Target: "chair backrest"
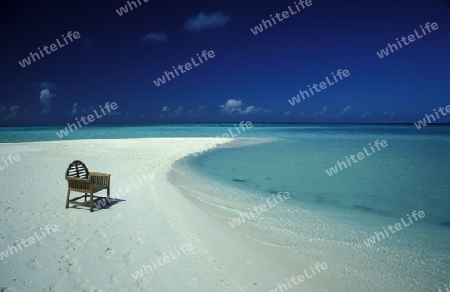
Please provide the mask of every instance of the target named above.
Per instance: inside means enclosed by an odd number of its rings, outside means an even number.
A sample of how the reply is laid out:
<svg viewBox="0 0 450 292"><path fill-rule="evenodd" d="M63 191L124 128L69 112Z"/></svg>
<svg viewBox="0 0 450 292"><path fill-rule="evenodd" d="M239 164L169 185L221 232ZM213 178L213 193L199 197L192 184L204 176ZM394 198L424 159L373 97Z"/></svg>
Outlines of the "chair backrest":
<svg viewBox="0 0 450 292"><path fill-rule="evenodd" d="M89 173L88 169L84 163L78 160L74 160L67 168L65 176L81 178L87 178L89 177Z"/></svg>

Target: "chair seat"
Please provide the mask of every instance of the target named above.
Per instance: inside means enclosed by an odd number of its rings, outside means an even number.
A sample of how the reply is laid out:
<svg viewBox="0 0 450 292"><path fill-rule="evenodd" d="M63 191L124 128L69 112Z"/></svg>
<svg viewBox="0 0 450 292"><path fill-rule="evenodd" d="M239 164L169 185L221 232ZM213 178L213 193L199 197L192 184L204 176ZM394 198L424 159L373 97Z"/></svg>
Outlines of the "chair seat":
<svg viewBox="0 0 450 292"><path fill-rule="evenodd" d="M94 194L95 193L101 190L107 189L108 187L108 185L100 184L94 184L92 185L93 189Z"/></svg>

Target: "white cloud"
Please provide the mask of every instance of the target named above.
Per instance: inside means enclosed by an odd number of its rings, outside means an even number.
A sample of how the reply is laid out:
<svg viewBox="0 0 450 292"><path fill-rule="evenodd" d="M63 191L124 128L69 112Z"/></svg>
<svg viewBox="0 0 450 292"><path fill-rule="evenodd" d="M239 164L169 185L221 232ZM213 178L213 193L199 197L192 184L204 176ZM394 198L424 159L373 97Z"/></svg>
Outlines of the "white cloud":
<svg viewBox="0 0 450 292"><path fill-rule="evenodd" d="M79 112L78 111L79 107L77 103L73 103L72 110L71 109L70 114L75 115Z"/></svg>
<svg viewBox="0 0 450 292"><path fill-rule="evenodd" d="M243 102L240 100L230 99L223 105L219 106L220 111L224 114L230 115L239 114L246 114L255 113L260 111L260 109L253 106L249 106L244 109L243 108Z"/></svg>
<svg viewBox="0 0 450 292"><path fill-rule="evenodd" d="M168 117L172 118L179 115L183 113L183 108L184 107L180 106L176 109L175 110L171 110L168 106L164 106L161 111L164 114L160 114L161 119L162 118L164 117Z"/></svg>
<svg viewBox="0 0 450 292"><path fill-rule="evenodd" d="M245 110L241 111L241 114L248 114L253 113L258 111L258 109L253 106L248 106Z"/></svg>
<svg viewBox="0 0 450 292"><path fill-rule="evenodd" d="M226 107L237 107L242 105L243 104L241 100L229 99L231 100L228 100L225 104Z"/></svg>
<svg viewBox="0 0 450 292"><path fill-rule="evenodd" d="M42 112L43 114L47 114L50 112L52 105L52 99L57 95L50 93L50 91L51 90L45 89L41 91L40 96L40 101L43 105L44 108Z"/></svg>
<svg viewBox="0 0 450 292"><path fill-rule="evenodd" d="M196 110L190 110L186 113L192 117L196 117L197 118L207 115L208 112L206 107L203 105L202 105Z"/></svg>
<svg viewBox="0 0 450 292"><path fill-rule="evenodd" d="M9 110L10 113L3 118L6 120L13 119L20 116L21 114L21 107L18 105L13 105L15 106L11 106Z"/></svg>
<svg viewBox="0 0 450 292"><path fill-rule="evenodd" d="M56 83L50 82L42 82L40 85L41 90L40 95L40 101L43 105L43 109L42 113L44 114L48 114L50 113L53 102L53 100L56 96L56 94L51 93L50 90L51 88L52 90L56 88Z"/></svg>
<svg viewBox="0 0 450 292"><path fill-rule="evenodd" d="M310 112L302 111L298 112L298 115L303 117L307 117L314 118L323 117L328 111L328 106L323 106L322 109L314 112Z"/></svg>
<svg viewBox="0 0 450 292"><path fill-rule="evenodd" d="M394 116L396 114L394 112L384 111L383 114L384 115Z"/></svg>
<svg viewBox="0 0 450 292"><path fill-rule="evenodd" d="M152 32L150 32L141 38L141 41L144 42L149 41L162 42L166 42L168 39L168 35L164 33Z"/></svg>
<svg viewBox="0 0 450 292"><path fill-rule="evenodd" d="M321 111L317 111L315 112L315 116L323 116L327 111L328 107L326 106L324 106Z"/></svg>
<svg viewBox="0 0 450 292"><path fill-rule="evenodd" d="M352 106L347 106L340 112L340 116L342 116L348 113L353 109Z"/></svg>
<svg viewBox="0 0 450 292"><path fill-rule="evenodd" d="M231 17L226 15L221 12L216 12L207 14L203 12L196 15L189 18L185 23L184 27L186 31L193 32L199 32L203 30L222 27L231 20Z"/></svg>
<svg viewBox="0 0 450 292"><path fill-rule="evenodd" d="M365 117L371 116L372 114L372 112L371 111L367 111L365 112L360 116L364 118Z"/></svg>
<svg viewBox="0 0 450 292"><path fill-rule="evenodd" d="M174 115L178 115L182 113L183 108L180 106L179 105L178 109L174 110Z"/></svg>

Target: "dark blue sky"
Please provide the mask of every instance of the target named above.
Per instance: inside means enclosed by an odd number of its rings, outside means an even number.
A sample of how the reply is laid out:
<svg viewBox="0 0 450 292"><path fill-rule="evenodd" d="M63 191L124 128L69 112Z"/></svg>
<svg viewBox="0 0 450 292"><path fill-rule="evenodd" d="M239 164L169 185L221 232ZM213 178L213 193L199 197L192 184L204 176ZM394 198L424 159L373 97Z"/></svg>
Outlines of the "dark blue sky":
<svg viewBox="0 0 450 292"><path fill-rule="evenodd" d="M97 123L148 123L256 121L273 122L414 122L437 109L449 105L450 66L450 0L335 1L325 0L312 0L312 5L254 36L250 30L272 15L295 8L294 1L249 0L245 1L140 1L142 5L119 16L116 10L128 4L125 0L91 1L45 1L3 1L0 13L0 56L2 93L0 103L0 125L39 124L64 124L91 113L107 102L116 102L119 108ZM216 56L158 87L152 82L174 67L189 62L204 50L213 50ZM287 101L302 91L331 77L338 69L349 70L350 76L293 106ZM60 47L23 68L18 62L59 39L60 43L69 31L78 31L81 37ZM415 29L422 37L381 59L376 53L403 36L413 35ZM420 29L428 22L436 22L439 28L424 36ZM441 118L439 122L450 123L450 116Z"/></svg>

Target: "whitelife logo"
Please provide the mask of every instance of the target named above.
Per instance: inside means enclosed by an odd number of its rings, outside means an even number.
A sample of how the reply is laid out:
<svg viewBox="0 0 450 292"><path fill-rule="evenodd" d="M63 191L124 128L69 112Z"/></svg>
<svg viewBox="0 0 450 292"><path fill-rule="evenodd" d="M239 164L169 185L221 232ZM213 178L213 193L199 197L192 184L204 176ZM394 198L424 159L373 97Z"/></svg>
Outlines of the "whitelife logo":
<svg viewBox="0 0 450 292"><path fill-rule="evenodd" d="M309 279L324 271L328 269L328 267L327 263L322 263L318 262L314 265L314 269L311 265L310 267L311 275L309 275L307 270L304 270L304 274L301 274L297 276L293 276L289 279L285 278L286 282L284 283L278 283L277 287L273 288L275 289L270 290L270 292L281 292L286 291L292 288L293 288L293 284L296 286L303 282L307 279ZM302 291L300 290L294 290L297 291Z"/></svg>
<svg viewBox="0 0 450 292"><path fill-rule="evenodd" d="M363 147L365 154L368 156L365 156L363 152L359 152L356 156L351 154L349 159L346 155L345 157L350 167L352 165L350 161L353 161L353 163L357 163L362 160L369 156L370 156L376 152L371 143L369 143L369 145L373 152L368 152L365 146L364 149ZM346 167L347 169L347 165L344 160L343 162L337 161L337 164L334 166L329 168L329 170L325 170L328 175L331 176L338 173L339 169L338 170L338 166L342 172L343 169L342 166ZM388 146L388 144L386 140L382 140L382 141L377 140L374 142L374 146L378 149L379 152L381 150L380 145L383 149L384 148ZM358 160L355 160L355 157L357 157Z"/></svg>
<svg viewBox="0 0 450 292"><path fill-rule="evenodd" d="M437 23L435 22L431 23L431 26L429 22L425 23L425 30L420 24L420 27L423 34L424 35L419 35L421 34L416 31L418 30L414 30L415 35L411 34L407 37L408 41L406 41L406 37L402 36L401 40L405 46L408 45L416 40L416 36L418 40L419 39L428 34L424 31L427 29L428 33L431 33L430 26L433 31L439 28ZM384 57L389 55L389 50L393 53L399 50L399 49L395 43L391 45L392 44L388 43L386 48L381 50L379 51L381 52L376 52L376 53L380 59L384 58ZM397 37L396 39L397 43L400 48L403 48L401 43L399 39ZM395 51L392 49L395 48Z"/></svg>
<svg viewBox="0 0 450 292"><path fill-rule="evenodd" d="M192 65L193 63L194 67L196 67L203 63L203 61L201 57L203 57L205 61L208 61L208 57L212 59L216 56L213 50L208 51L204 50L201 55L197 54L198 59L200 63L200 64L196 63L194 59L195 58L191 58L192 64L190 62L186 63L184 66L179 64L177 68L182 72L180 73L184 73L192 69ZM165 76L160 77L156 79L158 80L153 80L154 84L158 87L166 83L166 76L168 81L180 75L175 67L176 66L172 66L176 75L177 76L175 76L173 72L169 71L169 72L165 71Z"/></svg>
<svg viewBox="0 0 450 292"><path fill-rule="evenodd" d="M233 135L231 128L228 128L229 135L225 132L222 136L222 138L232 138L236 136L241 133L239 129L240 127L243 133L247 130L245 129L251 129L253 125L250 121L246 121L244 125L244 121L241 121L238 128L236 124L234 124L237 134ZM196 157L200 154L202 154L212 148L216 147L219 142L224 142L220 140L218 140L220 141L214 140L218 142L209 142L204 145L204 147L197 149L193 154L194 157ZM219 138L221 137L217 136L216 137L212 139L221 139Z"/></svg>
<svg viewBox="0 0 450 292"><path fill-rule="evenodd" d="M76 124L72 124L68 123L68 127L66 127L58 132L56 132L56 134L60 139L68 135L70 130L71 133L75 130L73 129L78 130L78 128ZM83 115L80 119L82 123L86 126L90 123L96 120L93 114L91 114L87 116L88 123L87 121L86 123L86 119ZM106 102L105 105L106 110L107 109L108 113L111 113L111 110L115 110L118 108L117 103L113 102L112 103ZM94 108L93 113L94 111L96 118L101 118L103 116L98 114L96 110ZM76 117L75 119L80 129L82 128L80 121ZM100 104L99 108L100 108L103 115L106 115L104 109Z"/></svg>
<svg viewBox="0 0 450 292"><path fill-rule="evenodd" d="M278 192L277 197L272 196L272 198L268 198L266 199L267 205L265 204L261 204L263 205L253 207L252 209L248 208L249 212L239 212L239 217L235 218L228 222L232 228L234 228L246 222L245 218L248 220L255 217L263 212L265 212L276 206L286 200L290 198L290 193L288 192ZM256 215L251 211L253 210L256 214ZM271 204L272 201L275 204Z"/></svg>
<svg viewBox="0 0 450 292"><path fill-rule="evenodd" d="M21 158L19 154L9 154L7 158L5 160L5 157L2 157L5 167L2 167L0 164L0 171L5 169L9 166L14 164L14 162L17 162L21 160ZM7 159L9 161L9 165L7 161Z"/></svg>
<svg viewBox="0 0 450 292"><path fill-rule="evenodd" d="M121 16L126 13L128 13L128 8L129 7L131 12L133 9L132 5L134 5L134 8L138 8L138 6L135 1L127 1L127 4L122 7L121 7L118 9L116 11L119 16ZM138 0L136 1L140 4L138 5L141 6L143 4ZM149 1L150 0L141 0L145 3Z"/></svg>
<svg viewBox="0 0 450 292"><path fill-rule="evenodd" d="M297 12L294 11L291 7L292 6L288 6L289 10L289 13L288 11L284 11L280 14L281 13L275 13L275 18L280 22L304 10L308 7L312 5L312 0L305 0L307 1L300 0L297 5L297 2L294 2ZM256 35L263 32L265 27L266 30L273 25L274 25L278 24L272 15L270 15L272 22L270 20L266 20L262 19L262 23L258 26L255 26L254 29L252 28L249 30L255 35ZM301 6L301 10L299 6L299 4ZM264 29L263 27L264 24Z"/></svg>
<svg viewBox="0 0 450 292"><path fill-rule="evenodd" d="M338 79L336 77L333 72L331 73L335 82L330 81L330 80L328 76L324 79L328 82L326 83L324 81L319 83L319 84L314 83L312 86L308 85L307 86L312 96L314 93L313 88L317 94L318 93L322 90L326 89L327 87L327 83L328 83L329 87L336 83L338 83ZM286 100L293 106L297 103L299 103L307 97L309 98L310 96L308 92L309 91L305 91L299 90L299 94L298 94L291 99ZM341 69L337 70L336 75L341 79L339 80L343 80L343 77L347 77L351 76L349 70L345 69L344 70Z"/></svg>
<svg viewBox="0 0 450 292"><path fill-rule="evenodd" d="M0 252L0 261L5 259L22 250L22 246L27 247L46 237L46 235L44 231L39 231L41 232L34 232L34 236L30 237L27 239L23 239L19 242L17 242L11 246L7 245L9 246L5 250ZM57 225L46 225L45 228L44 228L48 235L51 235L51 232L55 232L59 231ZM28 241L28 246L27 244Z"/></svg>
<svg viewBox="0 0 450 292"><path fill-rule="evenodd" d="M182 256L180 255L184 255L188 252L190 252L194 249L192 244L181 244L179 248L175 247L175 252L169 251L168 254L164 252L162 257L158 257L154 260L151 260L151 264L149 265L144 265L142 266L143 268L132 273L131 274L134 280L137 280L150 272L155 272L158 268L163 266L166 264L170 263L170 262L178 259ZM158 266L156 264L155 261L158 263Z"/></svg>
<svg viewBox="0 0 450 292"><path fill-rule="evenodd" d="M31 65L31 60L36 63L36 57L38 61L41 57L44 58L45 56L39 46L38 48L39 54L37 53L30 52L28 58L24 59L23 60L18 62L21 67L24 68L28 65ZM72 35L72 31L69 31L66 36L72 43L74 39L78 39L81 37L80 33L76 30ZM51 54L51 53L56 51L58 48L56 44L52 44L48 47L44 45L43 49L47 55ZM61 44L60 40L57 37L56 41L60 49L61 48L65 46L69 43L63 34L62 36L65 43L66 44ZM50 47L50 51L48 50Z"/></svg>
<svg viewBox="0 0 450 292"><path fill-rule="evenodd" d="M108 203L114 202L120 199L125 195L131 193L132 191L137 189L147 184L148 184L155 179L155 173L151 172L151 173L143 175L138 177L139 184L137 186L135 183L134 178L130 183L123 187L123 186L119 188L117 192L113 191L112 193L116 194L116 192L119 196L115 195L114 194L115 198L111 198L108 200L107 198L103 198L100 200L96 202L94 202L94 207L98 209L105 206ZM150 185L154 188L154 184Z"/></svg>
<svg viewBox="0 0 450 292"><path fill-rule="evenodd" d="M403 227L407 227L420 219L424 218L425 216L425 212L423 211L416 212L418 211L414 210L411 215L415 220L413 223L413 221L409 215L410 214L407 214L410 224L406 223L404 219L402 217L401 220L402 224L403 222L403 226L399 223L394 224L394 226L390 225L389 224L388 228L392 235L398 231L402 230ZM368 239L363 241L367 247L373 246L374 245L381 240L380 237L384 239L386 234L386 237L389 237L389 234L385 227L383 227L385 233L381 232L374 232L375 235L370 238L366 238ZM396 231L392 229L395 228Z"/></svg>
<svg viewBox="0 0 450 292"><path fill-rule="evenodd" d="M431 124L432 122L436 122L437 119L440 119L439 113L435 110L437 109L433 109L434 111L434 115L432 114L430 115L426 114L423 120L420 120L416 123L414 123L417 129L421 129L423 127L427 126L427 121L428 119L428 124ZM445 107L445 111L447 112L444 112L444 108L440 107L439 107L438 111L440 112L442 116L446 116L449 112L450 114L450 105L448 105ZM433 121L430 120L432 119ZM435 117L436 115L436 119Z"/></svg>

